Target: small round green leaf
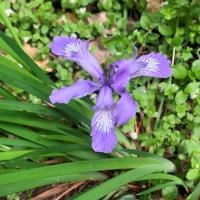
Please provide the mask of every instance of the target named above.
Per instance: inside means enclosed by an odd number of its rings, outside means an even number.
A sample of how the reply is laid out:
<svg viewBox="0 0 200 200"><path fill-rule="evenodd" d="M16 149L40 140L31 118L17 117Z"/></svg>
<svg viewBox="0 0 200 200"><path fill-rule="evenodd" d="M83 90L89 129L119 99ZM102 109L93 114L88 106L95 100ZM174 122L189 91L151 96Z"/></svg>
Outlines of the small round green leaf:
<svg viewBox="0 0 200 200"><path fill-rule="evenodd" d="M175 79L179 79L182 80L186 78L187 76L187 71L186 67L181 64L177 64L179 65L174 65L173 72L173 76Z"/></svg>
<svg viewBox="0 0 200 200"><path fill-rule="evenodd" d="M200 79L200 60L195 60L192 64L192 70L197 78Z"/></svg>
<svg viewBox="0 0 200 200"><path fill-rule="evenodd" d="M151 21L149 16L145 13L143 14L142 15L140 19L140 23L142 28L146 30L149 30L151 27Z"/></svg>
<svg viewBox="0 0 200 200"><path fill-rule="evenodd" d="M176 186L175 185L171 185L173 186L170 186L163 188L162 193L163 197L167 200L175 200L177 196L178 191Z"/></svg>
<svg viewBox="0 0 200 200"><path fill-rule="evenodd" d="M160 24L158 28L160 33L164 36L170 36L174 33L173 32L170 26L164 24Z"/></svg>
<svg viewBox="0 0 200 200"><path fill-rule="evenodd" d="M180 35L175 35L172 40L171 43L174 47L177 47L181 45L183 41L183 37L179 36Z"/></svg>
<svg viewBox="0 0 200 200"><path fill-rule="evenodd" d="M189 169L186 175L186 178L191 181L193 181L197 179L199 176L200 178L200 169Z"/></svg>
<svg viewBox="0 0 200 200"><path fill-rule="evenodd" d="M188 97L189 96L182 91L180 91L176 94L175 98L176 104L181 104L185 103Z"/></svg>

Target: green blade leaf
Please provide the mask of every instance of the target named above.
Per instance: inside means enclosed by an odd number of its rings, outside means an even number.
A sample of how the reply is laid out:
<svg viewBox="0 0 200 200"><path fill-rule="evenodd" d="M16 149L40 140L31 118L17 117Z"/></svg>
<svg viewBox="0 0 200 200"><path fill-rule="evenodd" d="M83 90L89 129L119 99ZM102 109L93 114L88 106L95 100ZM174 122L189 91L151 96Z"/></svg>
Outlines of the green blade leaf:
<svg viewBox="0 0 200 200"><path fill-rule="evenodd" d="M187 196L187 200L198 200L200 196L200 181L193 191L189 196L188 198Z"/></svg>
<svg viewBox="0 0 200 200"><path fill-rule="evenodd" d="M58 145L61 143L54 141L50 141L45 139L38 133L34 131L22 126L9 123L4 122L0 122L0 129L1 129L8 132L9 133L19 137L27 140L33 142L42 146L53 146Z"/></svg>
<svg viewBox="0 0 200 200"><path fill-rule="evenodd" d="M62 119L63 117L63 113L60 112L55 109L45 106L37 104L35 104L27 102L12 101L8 100L0 100L0 109L4 110L17 111L24 111L32 113L40 114L45 116L49 116Z"/></svg>
<svg viewBox="0 0 200 200"><path fill-rule="evenodd" d="M12 85L25 91L37 97L43 99L41 100L49 101L49 96L51 92L52 89L47 85L46 85L22 68L21 68L11 61L6 58L2 56L0 56L0 80L1 80L10 85ZM74 101L70 102L67 106L59 104L55 106L60 110L60 111L65 113L74 121L78 123L80 123L84 126L89 124L93 112L90 106L85 102L81 100L77 100L79 101Z"/></svg>
<svg viewBox="0 0 200 200"><path fill-rule="evenodd" d="M14 58L15 58L17 62L18 62L27 69L31 71L30 72L45 83L50 85L54 85L50 78L43 72L29 56L17 45L13 39L7 36L2 32L0 30L0 48L5 51Z"/></svg>
<svg viewBox="0 0 200 200"><path fill-rule="evenodd" d="M1 96L8 100L14 100L18 99L14 96L8 91L1 86L0 91L0 96Z"/></svg>
<svg viewBox="0 0 200 200"><path fill-rule="evenodd" d="M176 181L171 181L166 183L160 184L159 184L155 186L140 193L137 195L144 195L149 194L155 191L162 189L162 188L174 185L178 184L177 183Z"/></svg>
<svg viewBox="0 0 200 200"><path fill-rule="evenodd" d="M0 56L0 80L1 80L10 85L12 85L19 88L40 98L48 101L48 97L51 91L51 88L46 85L29 73L22 68L18 67L20 66L13 67L16 65L10 61L2 56Z"/></svg>
<svg viewBox="0 0 200 200"><path fill-rule="evenodd" d="M105 182L94 188L93 188L82 194L77 197L74 198L74 200L81 200L90 199L97 200L103 197L107 194L115 190L120 188L120 187L129 183L130 182L136 181L137 179L141 177L145 177L147 175L152 173L153 172L158 172L163 170L163 165L159 165L153 164L155 165L151 165L145 166L132 170L129 171L119 175Z"/></svg>
<svg viewBox="0 0 200 200"><path fill-rule="evenodd" d="M2 20L7 27L13 37L19 46L21 47L22 45L16 33L15 32L15 31L12 26L10 22L8 17L7 16L4 11L5 9L3 6L2 2L0 5L0 16Z"/></svg>
<svg viewBox="0 0 200 200"><path fill-rule="evenodd" d="M57 133L65 135L68 137L68 141L78 143L88 143L89 136L85 135L83 132L78 129L74 129L70 127L65 124L62 124L62 123L55 120L54 121L39 117L39 116L33 114L20 112L8 111L6 111L0 110L0 122L8 122L16 124L24 125L42 129L51 131Z"/></svg>
<svg viewBox="0 0 200 200"><path fill-rule="evenodd" d="M124 152L122 151L128 152L128 153L137 155L141 157L149 157L149 158L157 160L161 162L166 165L169 170L170 168L170 171L175 171L175 165L170 161L164 158L154 154L142 151L135 150L131 149L121 149L123 150L119 150L119 152Z"/></svg>
<svg viewBox="0 0 200 200"><path fill-rule="evenodd" d="M32 150L20 150L18 151L14 151L4 152L0 152L0 161L4 160L8 160L13 159L19 156L24 155L28 153L34 151Z"/></svg>
<svg viewBox="0 0 200 200"><path fill-rule="evenodd" d="M0 144L4 145L13 146L24 147L37 148L41 148L41 146L29 141L24 140L15 138L13 139L4 137L0 137Z"/></svg>
<svg viewBox="0 0 200 200"><path fill-rule="evenodd" d="M171 180L176 182L176 183L185 187L185 185L183 181L179 178L175 176L170 174L158 173L152 173L154 174L150 174L146 176L145 175L145 179L141 178L143 179L139 179L140 181L143 180L147 179L148 180L152 180L157 179L161 180L162 179L167 180Z"/></svg>
<svg viewBox="0 0 200 200"><path fill-rule="evenodd" d="M21 161L20 160L28 159L26 160L33 160L42 158L47 157L51 157L61 156L68 157L68 155L72 155L82 159L82 160L87 159L85 160L93 159L106 158L107 156L101 154L97 154L91 150L91 149L89 146L77 144L69 144L65 143L67 144L60 144L59 146L55 146L37 149L33 152L27 153L24 157L24 155L19 157L16 159L16 163ZM83 154L86 154L84 157Z"/></svg>
<svg viewBox="0 0 200 200"><path fill-rule="evenodd" d="M165 169L166 171L166 166L160 162L152 159L146 158L112 158L108 159L105 159L85 161L69 163L62 164L51 166L45 167L29 170L21 171L17 173L14 173L5 175L6 177L3 175L0 176L0 180L5 180L2 182L0 181L0 186L11 182L18 182L18 183L22 181L43 178L55 175L69 174L74 173L81 173L99 171L105 170L122 169L138 168L147 165L161 165L159 169Z"/></svg>
<svg viewBox="0 0 200 200"><path fill-rule="evenodd" d="M27 190L33 188L35 188L42 185L45 185L53 183L72 182L76 181L93 180L103 180L107 177L106 176L100 173L96 172L97 173L93 173L75 174L70 174L59 176L59 175L46 178L38 179L31 181L26 181L21 184L9 184L5 186L1 187L0 194L0 196L5 196L3 195L12 194L21 191Z"/></svg>

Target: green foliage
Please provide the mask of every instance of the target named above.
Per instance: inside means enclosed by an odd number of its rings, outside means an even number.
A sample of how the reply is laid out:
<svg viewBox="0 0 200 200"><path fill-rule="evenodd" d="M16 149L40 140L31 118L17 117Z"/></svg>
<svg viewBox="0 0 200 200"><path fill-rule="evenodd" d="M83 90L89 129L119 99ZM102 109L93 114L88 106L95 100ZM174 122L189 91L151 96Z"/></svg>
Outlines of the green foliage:
<svg viewBox="0 0 200 200"><path fill-rule="evenodd" d="M17 45L14 40L8 37L2 32L0 32L1 40L0 39L1 50L12 56L12 61L5 56L0 56L1 74L0 79L6 84L19 88L28 94L29 93L46 101L42 104L34 104L32 101L27 103L10 98L6 101L7 93L2 93L5 99L0 101L0 129L4 135L0 139L1 143L0 160L0 180L0 197L4 196L38 187L43 185L74 181L94 180L99 181L104 181L102 184L87 192L79 195L76 199L84 199L88 196L92 196L94 199L98 199L132 181L149 180L149 175L155 174L155 176L161 174L168 175L164 173L174 171L174 165L169 161L165 159L151 156L147 158L132 157L130 153L122 158L114 158L114 155L106 155L94 153L88 145L90 142L88 135L89 130L83 131L80 125L74 128L73 123L88 123L87 116L90 120L90 105L81 100L73 104L62 107L60 106L51 108L47 102L52 87L52 83L45 74ZM121 170L124 169L131 169L121 174L120 171L113 179L107 180L108 176L98 171L113 170ZM52 165L48 165L48 159L53 159L56 158L63 158L63 162ZM170 175L164 179L175 179L176 184L184 185L181 179ZM124 152L122 148L118 153L123 155ZM86 110L80 116L79 110ZM5 64L10 62L10 66ZM116 182L121 184L112 184ZM67 111L70 110L71 114Z"/></svg>
<svg viewBox="0 0 200 200"><path fill-rule="evenodd" d="M200 163L199 155L200 123L200 30L200 6L198 1L194 0L173 1L169 0L164 2L159 11L153 12L147 8L147 1L113 0L73 0L51 1L37 0L28 2L20 1L2 1L1 5L0 22L6 34L0 33L0 47L3 54L0 54L0 78L1 82L0 95L4 100L0 100L0 129L3 134L0 140L0 155L2 176L6 179L6 172L11 178L8 187L0 181L2 195L9 194L47 184L60 182L84 180L92 178L103 182L99 185L76 197L77 199L100 198L116 190L132 181L141 181L150 180L151 187L140 193L144 199L150 194L157 190L162 190L162 196L167 199L176 199L180 191L176 184L182 184L181 180L166 176L158 170L153 172L152 163L147 160L141 165L136 167L128 164L125 168L121 161L114 163L118 166L115 176L109 179L104 173L97 172L104 170L114 170L114 168L107 168L117 154L109 155L94 154L89 147L90 141L89 130L92 113L91 105L88 100L74 101L67 105L57 105L53 107L48 104L48 96L53 88L70 84L80 77L88 75L71 63L51 56L48 47L54 36L59 35L76 36L86 39L97 39L101 47L92 48L92 52L97 52L102 46L110 51L111 55L103 64L106 68L109 63L118 59L131 57L132 53L132 45L137 46L141 55L151 51L162 52L172 60L173 76L170 80L153 80L145 77L133 80L127 88L139 104L139 115L117 131L120 144L128 148L139 146L150 152L169 158L176 164L178 176L185 180L191 194L185 190L185 196L190 200L197 199L199 195ZM65 170L59 175L51 176L50 172L38 180L25 180L26 176L22 176L21 184L16 184L15 180L23 174L29 173L33 169L41 176L40 171L51 168L45 162L45 160L62 157L64 164L55 164L55 170L80 162L80 167L86 161L90 167L95 159L101 163L101 158L108 158L103 167L92 171L86 170L83 175L79 170L70 175L70 171ZM52 69L53 82L11 38L5 35L13 37L18 44L28 43L38 51L34 58L36 60L48 60L48 67ZM132 157L132 153L126 152L124 148L119 154L120 157ZM104 13L104 21L95 13ZM122 173L120 169L130 169ZM9 20L2 10L10 16ZM133 158L135 164L139 159ZM134 124L139 128L135 131ZM9 14L9 8L14 12ZM121 145L116 149L122 149ZM143 179L138 175L143 175Z"/></svg>
<svg viewBox="0 0 200 200"><path fill-rule="evenodd" d="M167 199L168 200L172 200L176 199L178 192L176 186L167 186L169 187L165 187L162 191L162 193L163 197Z"/></svg>

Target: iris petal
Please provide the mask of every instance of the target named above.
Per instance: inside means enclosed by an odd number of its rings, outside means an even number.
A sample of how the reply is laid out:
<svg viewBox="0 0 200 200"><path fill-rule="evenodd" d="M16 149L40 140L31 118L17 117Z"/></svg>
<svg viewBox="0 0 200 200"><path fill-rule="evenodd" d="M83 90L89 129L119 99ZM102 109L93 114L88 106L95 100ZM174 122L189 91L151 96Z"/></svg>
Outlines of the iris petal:
<svg viewBox="0 0 200 200"><path fill-rule="evenodd" d="M109 153L113 151L114 148L117 143L117 140L114 129L114 121L113 110L111 109L106 108L104 109L96 110L95 114L92 120L92 134L91 132L92 138L92 146L94 150L94 151L99 152Z"/></svg>
<svg viewBox="0 0 200 200"><path fill-rule="evenodd" d="M133 70L133 66L136 66L141 64L142 63L137 63L136 60L137 53L137 49L135 46L133 49L133 54L132 58L128 59L123 59L115 62L110 65L110 70L112 73L111 78L111 82L110 80L113 89L118 93L120 93L124 92L127 85L129 81L132 77Z"/></svg>
<svg viewBox="0 0 200 200"><path fill-rule="evenodd" d="M109 86L105 85L101 88L101 89L98 95L98 96L95 108L94 106L95 111L94 118L93 116L92 123L92 134L91 132L92 138L92 146L94 150L94 151L98 152L111 153L114 148L117 142L117 140L115 134L115 130L114 124L115 126L115 121L113 113L113 97L112 90Z"/></svg>
<svg viewBox="0 0 200 200"><path fill-rule="evenodd" d="M113 96L112 89L108 86L106 85L102 87L99 93L97 98L96 107L99 108L111 107L113 104Z"/></svg>
<svg viewBox="0 0 200 200"><path fill-rule="evenodd" d="M170 62L165 56L160 53L152 53L145 55L142 56L137 59L136 58L136 49L134 49L133 57L130 59L123 59L113 63L110 66L110 71L112 72L111 81L110 81L114 90L119 93L123 92L130 79L135 77L142 76L148 76L152 77L165 78L169 77L172 73L172 70L170 66Z"/></svg>
<svg viewBox="0 0 200 200"><path fill-rule="evenodd" d="M49 98L52 103L68 103L71 99L80 98L81 98L91 93L92 93L100 88L100 85L97 83L89 80L85 80L81 79L74 84L70 86L61 88L62 89L56 89L52 91L52 93Z"/></svg>
<svg viewBox="0 0 200 200"><path fill-rule="evenodd" d="M140 63L140 65L133 66L134 68L133 67L132 77L145 76L155 77L162 78L166 78L172 75L172 70L170 67L170 62L165 56L160 53L149 53L151 54L144 55L140 57L137 59L137 63Z"/></svg>
<svg viewBox="0 0 200 200"><path fill-rule="evenodd" d="M131 66L134 64L131 64L135 61L129 60L121 60L117 62L112 64L113 67L114 65L114 71L115 71L112 76L111 84L114 90L119 93L123 91L126 87L131 77L132 73L131 73L132 71Z"/></svg>
<svg viewBox="0 0 200 200"><path fill-rule="evenodd" d="M118 125L122 125L126 123L135 115L137 111L137 107L138 107L136 100L135 102L128 93L129 92L125 92L121 94L121 97L117 103L114 109L114 114L117 126Z"/></svg>
<svg viewBox="0 0 200 200"><path fill-rule="evenodd" d="M103 83L104 80L103 71L97 61L89 51L89 42L87 41L83 41L79 39L72 38L61 36L56 36L53 41L49 46L53 54L60 56L64 58L75 62L81 66L90 74L96 79Z"/></svg>

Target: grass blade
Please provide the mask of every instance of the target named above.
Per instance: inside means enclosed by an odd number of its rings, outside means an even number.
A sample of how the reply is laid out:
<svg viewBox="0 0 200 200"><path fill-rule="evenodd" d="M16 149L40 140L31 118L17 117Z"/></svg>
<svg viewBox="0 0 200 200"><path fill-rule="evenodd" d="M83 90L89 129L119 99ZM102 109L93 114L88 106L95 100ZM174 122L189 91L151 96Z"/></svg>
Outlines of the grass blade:
<svg viewBox="0 0 200 200"><path fill-rule="evenodd" d="M174 185L178 184L177 183L176 181L171 181L166 183L160 184L159 184L155 186L140 193L137 195L144 195L149 194L158 190L162 189L162 188Z"/></svg>
<svg viewBox="0 0 200 200"><path fill-rule="evenodd" d="M89 136L86 136L83 132L78 129L74 129L60 122L55 120L53 121L46 119L30 113L17 112L11 111L6 111L0 110L0 122L8 122L21 125L29 126L42 129L47 130L54 132L58 134L62 134L68 136L68 141L74 142L77 143L87 143L88 141Z"/></svg>
<svg viewBox="0 0 200 200"><path fill-rule="evenodd" d="M26 180L31 180L43 178L55 175L69 174L76 173L83 173L90 172L107 170L120 169L128 169L141 167L147 165L162 165L162 171L165 167L165 170L167 170L165 165L158 161L152 159L146 158L111 158L107 159L100 159L87 161L83 161L70 163L61 164L52 166L44 167L30 170L22 171L17 173L7 174L4 178L4 175L0 175L0 186L6 184L13 182L22 182Z"/></svg>
<svg viewBox="0 0 200 200"><path fill-rule="evenodd" d="M22 47L22 45L17 35L10 22L7 16L4 11L5 9L3 7L2 2L0 5L0 16L5 25L6 25L12 36L20 47Z"/></svg>
<svg viewBox="0 0 200 200"><path fill-rule="evenodd" d="M8 91L1 86L0 91L0 96L1 96L8 100L14 100L18 99L14 96Z"/></svg>
<svg viewBox="0 0 200 200"><path fill-rule="evenodd" d="M0 57L0 80L1 80L10 85L12 85L23 90L40 98L48 101L48 97L51 91L51 88L46 85L36 78L22 68L20 68L16 66L15 69L12 65L8 65L7 59L6 59L1 56Z"/></svg>
<svg viewBox="0 0 200 200"><path fill-rule="evenodd" d="M24 127L17 125L4 122L0 122L0 129L1 129L14 135L27 140L40 145L43 146L52 146L59 145L60 143L55 141L51 141L44 139L41 135L36 132L25 127Z"/></svg>
<svg viewBox="0 0 200 200"><path fill-rule="evenodd" d="M140 181L143 180L153 180L157 179L162 180L160 179L167 180L171 180L176 182L176 183L185 187L185 185L183 181L179 178L175 176L170 174L158 173L152 173L154 174L150 174L146 176L145 175L145 179L139 179Z"/></svg>
<svg viewBox="0 0 200 200"><path fill-rule="evenodd" d="M23 102L7 100L0 100L0 109L4 110L17 111L24 111L32 113L40 114L45 116L49 116L57 118L63 119L63 113L60 112L55 109L42 105L30 103L28 102Z"/></svg>
<svg viewBox="0 0 200 200"><path fill-rule="evenodd" d="M45 185L53 183L58 183L74 181L94 180L103 180L107 177L106 176L100 173L96 172L97 173L93 173L75 174L69 174L60 176L56 176L56 175L51 177L39 179L31 181L26 181L21 184L9 184L5 186L1 187L0 192L0 196L3 196L8 194L12 194L17 192L26 190L37 187L43 185Z"/></svg>
<svg viewBox="0 0 200 200"><path fill-rule="evenodd" d="M0 144L5 145L11 146L15 147L15 146L19 147L23 147L36 148L41 148L41 146L29 141L24 140L15 138L13 139L8 138L4 137L0 137Z"/></svg>
<svg viewBox="0 0 200 200"><path fill-rule="evenodd" d="M17 151L12 151L4 152L0 152L0 161L4 160L8 160L13 159L22 155L24 155L28 153L34 151L32 150L19 150Z"/></svg>
<svg viewBox="0 0 200 200"><path fill-rule="evenodd" d="M54 85L54 84L51 80L37 65L21 48L17 45L13 39L7 36L1 31L0 32L0 48L13 57L18 62L27 69L34 75L45 83L49 85Z"/></svg>
<svg viewBox="0 0 200 200"><path fill-rule="evenodd" d="M130 154L134 154L139 156L140 157L145 157L154 159L160 161L164 164L165 162L166 167L167 165L170 170L171 168L171 171L175 171L175 165L170 161L160 156L150 153L142 151L140 151L132 149L123 149L118 152L122 152L124 151L129 153Z"/></svg>
<svg viewBox="0 0 200 200"><path fill-rule="evenodd" d="M120 188L120 187L136 180L141 177L143 177L151 173L161 171L163 170L163 166L158 164L159 165L153 164L155 165L151 165L145 166L132 170L129 171L119 175L105 182L94 188L93 188L82 194L77 197L73 198L75 200L83 200L88 199L97 200L103 197L107 194L115 190Z"/></svg>
<svg viewBox="0 0 200 200"><path fill-rule="evenodd" d="M189 196L188 198L187 196L187 200L198 200L200 196L200 181L193 191Z"/></svg>
<svg viewBox="0 0 200 200"><path fill-rule="evenodd" d="M84 145L74 144L60 144L62 145L37 149L33 152L28 153L24 156L21 156L14 160L19 160L16 162L20 162L20 158L22 161L23 159L32 160L48 157L52 158L58 156L62 156L67 157L71 154L80 158L83 160L84 160L84 158L83 154L87 154L85 157L86 160L93 159L105 158L108 157L100 154L97 154L90 149L90 147ZM84 153L81 153L82 152Z"/></svg>

